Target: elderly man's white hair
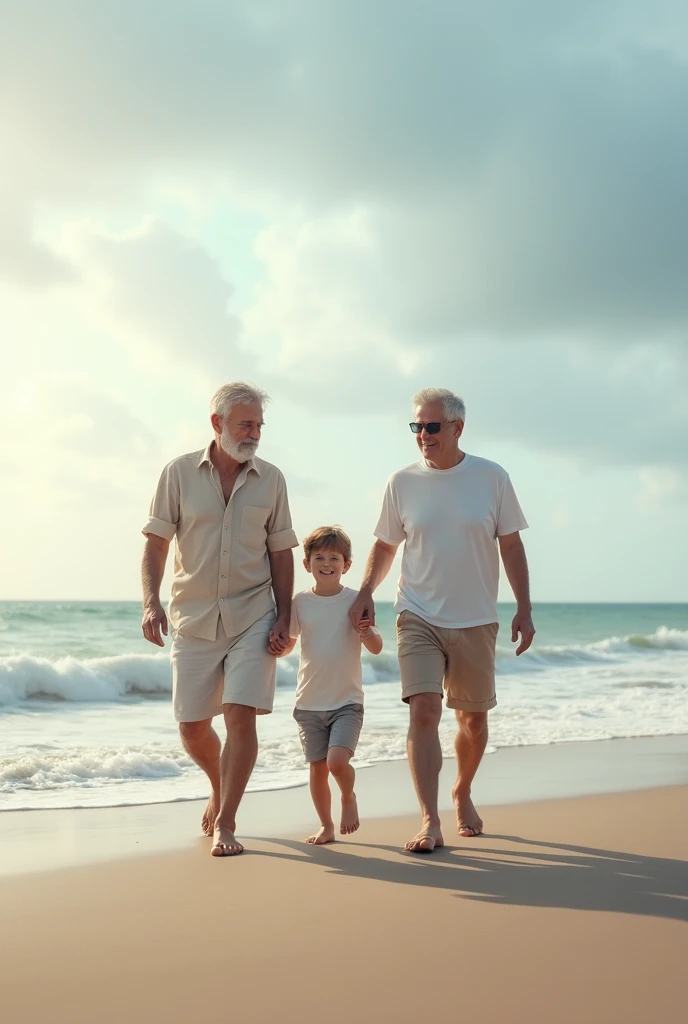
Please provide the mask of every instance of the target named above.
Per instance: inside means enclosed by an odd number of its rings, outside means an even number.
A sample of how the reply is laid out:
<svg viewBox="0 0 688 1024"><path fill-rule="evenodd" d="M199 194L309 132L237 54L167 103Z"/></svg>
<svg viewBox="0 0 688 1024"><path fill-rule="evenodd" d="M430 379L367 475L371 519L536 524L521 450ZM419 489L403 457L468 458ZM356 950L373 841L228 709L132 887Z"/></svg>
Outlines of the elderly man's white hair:
<svg viewBox="0 0 688 1024"><path fill-rule="evenodd" d="M455 421L459 420L465 423L466 413L465 403L458 395L447 389L441 388L425 388L416 393L412 399L412 408L441 401L443 404L445 417L449 421Z"/></svg>
<svg viewBox="0 0 688 1024"><path fill-rule="evenodd" d="M267 393L254 385L246 382L233 382L219 388L212 397L210 405L210 414L217 414L224 418L234 406L258 404L263 410L269 399Z"/></svg>

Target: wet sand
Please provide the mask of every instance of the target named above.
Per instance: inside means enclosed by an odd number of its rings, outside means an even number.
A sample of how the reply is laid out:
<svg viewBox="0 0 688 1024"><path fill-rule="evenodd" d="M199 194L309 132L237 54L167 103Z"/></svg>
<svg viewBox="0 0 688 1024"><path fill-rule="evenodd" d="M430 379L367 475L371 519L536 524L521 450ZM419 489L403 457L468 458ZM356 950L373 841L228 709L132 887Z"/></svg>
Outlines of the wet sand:
<svg viewBox="0 0 688 1024"><path fill-rule="evenodd" d="M658 787L688 782L688 736L677 736L563 744L502 749L484 759L475 783L474 796L479 807ZM113 808L7 812L0 814L0 874L39 871L156 852L160 848L191 849L197 841L204 800L166 804ZM248 793L243 801L238 822L240 836L265 837L305 834L314 828L314 815L306 786L280 791ZM361 814L366 819L415 814L417 805L406 761L381 763L358 771L357 789ZM450 795L455 769L453 759L446 759L440 782L441 808L451 810Z"/></svg>
<svg viewBox="0 0 688 1024"><path fill-rule="evenodd" d="M60 1023L187 1022L195 1019L298 1022L308 1019L411 1022L476 1018L489 1022L632 1022L682 1019L688 943L688 786L492 807L485 815L488 834L476 840L460 840L447 822L445 849L428 856L404 855L399 846L416 829L415 817L366 820L358 834L326 848L308 847L300 838L253 838L240 858L215 859L208 856L209 841L200 838L184 849L57 870L9 875L0 880L3 1021Z"/></svg>

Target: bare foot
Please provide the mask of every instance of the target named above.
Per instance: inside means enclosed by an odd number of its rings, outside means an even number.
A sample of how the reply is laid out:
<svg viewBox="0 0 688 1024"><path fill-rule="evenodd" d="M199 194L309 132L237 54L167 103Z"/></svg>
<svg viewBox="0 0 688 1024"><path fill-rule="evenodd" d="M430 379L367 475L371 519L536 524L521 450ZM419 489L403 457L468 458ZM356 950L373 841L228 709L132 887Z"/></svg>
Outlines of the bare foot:
<svg viewBox="0 0 688 1024"><path fill-rule="evenodd" d="M474 806L470 795L465 797L460 797L456 791L453 792L453 797L456 809L457 823L457 828L459 835L465 838L473 838L483 833L483 822Z"/></svg>
<svg viewBox="0 0 688 1024"><path fill-rule="evenodd" d="M212 837L219 804L219 796L212 792L202 818L202 831L207 837Z"/></svg>
<svg viewBox="0 0 688 1024"><path fill-rule="evenodd" d="M348 801L342 800L342 811L340 829L340 834L351 834L357 830L360 824L357 803L354 793Z"/></svg>
<svg viewBox="0 0 688 1024"><path fill-rule="evenodd" d="M435 849L444 846L443 836L439 825L433 825L425 824L417 835L405 845L405 850L409 852L418 853L430 853Z"/></svg>
<svg viewBox="0 0 688 1024"><path fill-rule="evenodd" d="M244 848L242 844L237 841L234 834L234 830L227 827L215 826L213 833L213 844L211 850L211 855L216 857L235 856L243 852Z"/></svg>
<svg viewBox="0 0 688 1024"><path fill-rule="evenodd" d="M335 838L334 824L332 822L330 825L321 827L317 833L308 837L306 841L307 843L315 845L322 845L334 842Z"/></svg>

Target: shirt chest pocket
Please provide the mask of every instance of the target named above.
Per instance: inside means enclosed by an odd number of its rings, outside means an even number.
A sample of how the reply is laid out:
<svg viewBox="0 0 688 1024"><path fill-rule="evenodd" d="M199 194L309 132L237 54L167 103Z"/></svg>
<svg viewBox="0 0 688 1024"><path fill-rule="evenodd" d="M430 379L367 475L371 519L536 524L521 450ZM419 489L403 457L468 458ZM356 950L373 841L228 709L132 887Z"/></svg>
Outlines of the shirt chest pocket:
<svg viewBox="0 0 688 1024"><path fill-rule="evenodd" d="M242 511L240 530L240 542L247 547L253 549L265 548L266 542L266 525L271 509L253 506L245 506Z"/></svg>

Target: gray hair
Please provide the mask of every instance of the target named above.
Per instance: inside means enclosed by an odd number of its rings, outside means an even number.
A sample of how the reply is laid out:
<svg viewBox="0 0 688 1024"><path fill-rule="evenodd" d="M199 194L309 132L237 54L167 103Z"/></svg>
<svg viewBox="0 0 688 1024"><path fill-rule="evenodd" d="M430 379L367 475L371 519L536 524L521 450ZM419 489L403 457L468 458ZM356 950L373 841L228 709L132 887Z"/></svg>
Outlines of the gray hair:
<svg viewBox="0 0 688 1024"><path fill-rule="evenodd" d="M459 420L465 423L466 411L465 404L461 397L446 388L425 388L416 393L411 400L414 409L419 406L441 401L443 404L445 417L449 421L455 421Z"/></svg>
<svg viewBox="0 0 688 1024"><path fill-rule="evenodd" d="M212 397L210 404L211 415L216 414L224 418L234 406L258 404L263 411L269 399L267 393L253 384L242 382L233 382L219 388Z"/></svg>

